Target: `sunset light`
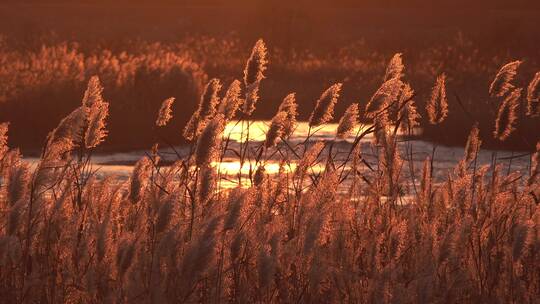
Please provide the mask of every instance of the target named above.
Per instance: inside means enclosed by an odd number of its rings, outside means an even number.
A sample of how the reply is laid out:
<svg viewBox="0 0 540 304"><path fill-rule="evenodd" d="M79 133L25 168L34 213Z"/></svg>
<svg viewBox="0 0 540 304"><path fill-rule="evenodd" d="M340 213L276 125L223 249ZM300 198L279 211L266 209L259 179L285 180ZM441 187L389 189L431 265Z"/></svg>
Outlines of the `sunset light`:
<svg viewBox="0 0 540 304"><path fill-rule="evenodd" d="M297 0L24 0L0 2L0 141L0 303L465 303L540 303L540 1L526 0Z"/></svg>

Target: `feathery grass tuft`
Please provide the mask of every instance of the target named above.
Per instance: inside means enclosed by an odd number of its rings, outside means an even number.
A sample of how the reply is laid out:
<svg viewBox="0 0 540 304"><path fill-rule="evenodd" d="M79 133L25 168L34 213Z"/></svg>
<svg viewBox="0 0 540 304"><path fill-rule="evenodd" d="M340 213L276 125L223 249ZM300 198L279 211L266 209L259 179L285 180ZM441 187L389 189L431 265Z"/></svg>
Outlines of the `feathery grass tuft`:
<svg viewBox="0 0 540 304"><path fill-rule="evenodd" d="M278 109L279 112L285 112L287 115L285 122L283 133L284 137L290 137L293 133L296 128L297 122L297 114L298 116L297 110L298 104L297 106L296 100L295 93L289 93L283 100Z"/></svg>
<svg viewBox="0 0 540 304"><path fill-rule="evenodd" d="M373 119L377 124L382 125L386 125L390 124L389 117L389 110L391 106L396 104L399 95L401 91L403 86L403 82L398 78L391 78L391 79L383 83L374 94L366 106L365 112L367 118Z"/></svg>
<svg viewBox="0 0 540 304"><path fill-rule="evenodd" d="M428 116L430 124L438 124L444 121L448 114L448 102L446 94L446 75L443 73L437 77L436 83L432 90L431 98L429 100L426 106Z"/></svg>
<svg viewBox="0 0 540 304"><path fill-rule="evenodd" d="M161 127L165 126L168 123L172 117L172 106L176 98L172 97L163 101L158 113L157 119L156 120L155 125Z"/></svg>
<svg viewBox="0 0 540 304"><path fill-rule="evenodd" d="M334 107L339 97L339 94L342 86L341 82L333 85L324 92L318 100L314 109L309 119L309 126L318 126L326 123L330 121L333 117Z"/></svg>
<svg viewBox="0 0 540 304"><path fill-rule="evenodd" d="M490 95L493 97L502 97L515 88L515 86L511 83L515 77L517 73L517 69L518 69L522 62L518 60L508 63L501 67L491 84L489 90Z"/></svg>
<svg viewBox="0 0 540 304"><path fill-rule="evenodd" d="M209 120L213 118L216 113L216 108L220 101L218 95L222 86L219 79L214 78L208 82L200 99L197 110L194 112L185 128L184 127L183 135L186 140L191 141L195 140L200 134L205 127Z"/></svg>
<svg viewBox="0 0 540 304"><path fill-rule="evenodd" d="M529 84L527 90L527 115L534 117L538 117L540 114L540 72L537 72L534 77Z"/></svg>
<svg viewBox="0 0 540 304"><path fill-rule="evenodd" d="M467 142L465 147L465 151L464 160L468 163L475 159L477 156L480 149L481 143L481 141L479 137L480 132L478 126L478 124L475 124L472 129L468 137Z"/></svg>
<svg viewBox="0 0 540 304"><path fill-rule="evenodd" d="M203 130L197 142L195 154L195 162L197 166L202 167L206 167L210 165L212 161L214 161L220 148L222 132L223 132L225 125L224 119L223 115L219 114L209 122Z"/></svg>
<svg viewBox="0 0 540 304"><path fill-rule="evenodd" d="M240 98L241 88L241 84L239 80L234 80L230 85L226 93L219 106L218 113L223 114L227 122L235 118L237 111L243 102L244 101Z"/></svg>
<svg viewBox="0 0 540 304"><path fill-rule="evenodd" d="M273 117L271 121L270 126L267 132L265 142L265 147L268 148L275 146L279 138L285 135L285 130L287 119L288 113L284 112L285 111L280 111Z"/></svg>
<svg viewBox="0 0 540 304"><path fill-rule="evenodd" d="M359 114L358 104L355 103L349 106L339 122L336 133L336 137L342 139L346 137L358 124Z"/></svg>
<svg viewBox="0 0 540 304"><path fill-rule="evenodd" d="M403 72L405 68L403 64L402 55L402 53L398 53L393 56L386 69L384 80L384 82L388 81L388 80L396 78L398 79L402 78L404 74Z"/></svg>
<svg viewBox="0 0 540 304"><path fill-rule="evenodd" d="M264 79L264 73L266 69L267 62L267 50L263 40L259 39L256 43L248 60L244 72L244 83L246 90L246 98L244 104L243 112L247 115L250 116L255 109L255 105L258 100L258 94L260 82Z"/></svg>
<svg viewBox="0 0 540 304"><path fill-rule="evenodd" d="M521 97L522 89L516 89L509 93L499 108L496 121L494 135L495 138L503 141L507 139L515 129L518 121L518 109Z"/></svg>

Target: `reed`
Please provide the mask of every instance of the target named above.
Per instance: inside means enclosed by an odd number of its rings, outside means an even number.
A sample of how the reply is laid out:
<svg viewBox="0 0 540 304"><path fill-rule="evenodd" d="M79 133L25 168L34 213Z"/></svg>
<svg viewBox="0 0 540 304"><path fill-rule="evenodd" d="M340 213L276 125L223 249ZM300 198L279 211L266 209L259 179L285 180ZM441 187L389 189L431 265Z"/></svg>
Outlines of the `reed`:
<svg viewBox="0 0 540 304"><path fill-rule="evenodd" d="M316 105L309 119L309 123L310 127L317 126L324 124L328 122L333 118L334 108L337 101L339 97L339 93L343 84L339 83L333 85L323 92L319 99L317 100Z"/></svg>
<svg viewBox="0 0 540 304"><path fill-rule="evenodd" d="M509 92L516 87L511 83L514 79L517 73L517 70L522 63L523 62L518 60L508 63L501 67L491 84L489 90L490 95L493 97L503 97Z"/></svg>
<svg viewBox="0 0 540 304"><path fill-rule="evenodd" d="M220 80L210 80L187 130L192 140L188 155L179 154L173 165L161 163L159 145L136 163L128 181L112 176L101 177L90 156L106 137L107 108L98 77L90 79L80 105L66 116L49 134L42 156L34 167L27 164L18 150L8 147L8 123L0 124L0 296L6 303L217 303L221 302L296 303L488 303L497 302L536 303L540 279L539 143L535 148L530 173L503 171L503 160L494 157L491 165L481 166L476 162L481 146L481 125L475 125L469 134L462 161L446 173L438 174L435 150L416 172L412 164L407 168L410 144L396 131L444 121L448 115L444 76L439 76L428 106L427 119L421 119L413 99L415 95L404 73L402 56L398 53L390 63L382 85L376 91L361 116L357 102L349 105L339 122L336 139L295 143L289 137L296 130L297 106L294 93L286 96L277 111L264 141L229 145L224 129L226 122L232 120L245 100L244 115L255 109L254 96L239 97L255 83L259 87L266 64L266 49L262 41L257 44L247 64L244 84L234 80L224 94L220 93ZM521 87L508 91L498 113L495 136L506 140L518 126L518 108L524 101ZM321 126L331 121L342 84L335 84L322 94L310 118L310 126ZM237 182L219 170L218 162L231 155L241 158L243 153L253 166L248 177L227 190L223 184ZM173 99L166 99L158 110L155 132L170 127ZM361 119L375 124L360 127L351 144L336 140L350 135ZM280 164L278 175L266 171L273 160ZM359 141L371 134L377 141L362 146ZM339 144L351 148L348 157L336 148ZM305 136L318 136L316 127Z"/></svg>
<svg viewBox="0 0 540 304"><path fill-rule="evenodd" d="M506 140L511 134L515 130L518 119L518 108L520 104L520 101L522 89L516 89L509 94L502 103L499 108L496 121L495 126L494 136L498 139L502 141Z"/></svg>
<svg viewBox="0 0 540 304"><path fill-rule="evenodd" d="M172 97L163 101L158 113L158 115L155 123L156 125L157 126L162 127L166 125L170 120L172 117L172 106L175 100L176 99Z"/></svg>
<svg viewBox="0 0 540 304"><path fill-rule="evenodd" d="M537 72L534 77L529 84L527 90L527 115L531 116L536 117L540 114L540 72Z"/></svg>
<svg viewBox="0 0 540 304"><path fill-rule="evenodd" d="M435 86L433 87L431 97L428 102L426 108L427 113L431 124L438 124L444 121L448 114L448 102L446 94L446 74L442 74L437 77Z"/></svg>

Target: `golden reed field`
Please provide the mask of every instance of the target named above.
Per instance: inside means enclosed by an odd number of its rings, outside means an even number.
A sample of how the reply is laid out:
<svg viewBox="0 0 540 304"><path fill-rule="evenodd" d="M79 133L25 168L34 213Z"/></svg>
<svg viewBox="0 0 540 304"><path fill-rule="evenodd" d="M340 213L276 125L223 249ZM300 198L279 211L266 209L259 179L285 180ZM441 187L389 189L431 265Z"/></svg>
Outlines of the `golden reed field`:
<svg viewBox="0 0 540 304"><path fill-rule="evenodd" d="M219 39L201 35L174 43L139 41L123 52L116 47L90 50L82 43L61 42L14 46L17 40L6 35L0 49L0 115L5 122L0 125L0 298L2 303L538 303L540 291L540 70L537 59L493 57L475 51L475 45L460 34L449 44L416 52L409 67L407 53L381 54L362 44L341 48L338 53L296 52L258 40L246 49L232 35ZM105 172L94 160L106 150L144 148L144 154L132 167L127 177ZM417 153L425 140L458 145L465 131L464 146L456 163L438 151L436 143L427 155ZM510 156L496 150L484 151L483 145L521 149ZM240 168L235 172L223 171L224 159L234 159ZM256 130L266 116L264 132ZM291 84L302 86L297 92Z"/></svg>
<svg viewBox="0 0 540 304"><path fill-rule="evenodd" d="M432 177L433 158L427 157L417 177L408 155L399 154L398 146L408 144L397 137L398 128L409 132L420 123L413 89L406 81L401 54L394 55L381 79L381 85L364 109L354 102L340 119L334 141L310 141L319 127L331 121L343 84L336 83L322 93L310 116L306 141L292 144L288 138L296 127L297 106L294 92L286 96L273 117L264 142L249 142L249 119L259 102L258 90L265 82L267 51L264 41L258 40L247 62L242 80L235 80L221 92L223 84L217 79L209 80L204 89L197 107L182 134L191 144L190 153L168 166L161 166L158 142L135 166L129 180L123 181L110 176L99 178L91 160L93 150L106 139L109 103L103 100L99 77L91 77L81 103L49 133L39 161L32 166L25 162L17 149L7 147L8 123L2 125L1 294L9 302L96 302L172 302L365 302L404 303L448 302L457 303L502 302L535 303L540 286L540 213L539 200L540 144L536 145L529 172L508 173L494 154L492 164L478 166L476 161L481 145L477 126L471 130L462 160L439 182ZM498 100L498 113L492 136L502 141L512 135L518 122L517 108L526 107L528 116L539 116L540 72L526 88L516 87L513 82L520 60L502 66L487 91ZM236 118L246 132L238 149L232 151L243 162L254 163L247 174L225 177L213 166L230 148L224 124ZM441 124L449 114L445 73L438 76L426 108L429 124ZM165 128L174 113L170 110L175 98L168 98L156 111L155 128ZM378 161L375 167L366 162L358 141L371 133ZM354 131L355 138L344 158L333 151L335 142ZM274 175L265 174L265 165L271 154L279 158L279 171ZM237 180L238 188L220 189L221 179ZM358 128L361 116L374 122ZM316 165L322 165L325 170L314 172ZM347 180L346 189L338 191Z"/></svg>

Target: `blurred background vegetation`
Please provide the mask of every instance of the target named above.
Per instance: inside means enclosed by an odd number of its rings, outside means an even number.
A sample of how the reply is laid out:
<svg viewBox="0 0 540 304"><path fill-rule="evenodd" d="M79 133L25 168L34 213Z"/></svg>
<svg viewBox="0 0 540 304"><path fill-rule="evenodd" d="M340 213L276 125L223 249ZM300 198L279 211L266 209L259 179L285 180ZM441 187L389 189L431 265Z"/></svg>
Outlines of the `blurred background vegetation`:
<svg viewBox="0 0 540 304"><path fill-rule="evenodd" d="M338 117L351 102L359 102L363 107L382 81L385 66L394 53L402 52L406 68L406 79L417 92L416 102L422 107L437 76L444 71L448 76L448 89L451 114L443 125L425 128L424 137L446 144L462 145L474 122L479 121L486 147L530 149L538 139L539 122L522 118L517 133L503 146L491 139L495 112L494 101L488 97L487 88L500 65L515 59L524 59L517 81L524 86L540 68L538 42L540 38L540 6L537 1L351 1L250 1L244 0L172 1L25 1L0 4L0 121L11 121L10 144L31 153L41 146L48 131L80 102L86 82L91 75L98 74L105 85L104 95L111 104L109 124L110 135L103 149L120 150L149 147L158 133L152 127L160 102L167 97L177 97L172 125L158 132L176 144L182 143L180 131L194 109L202 86L209 78L218 77L227 85L234 79L243 77L243 68L253 43L262 37L269 47L270 64L261 88L261 101L255 114L257 118L269 118L287 93L296 91L302 118L307 118L318 96L332 83L344 82L343 94L335 112Z"/></svg>

